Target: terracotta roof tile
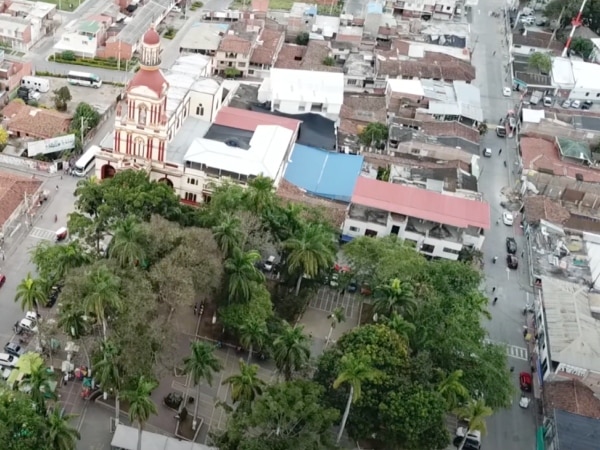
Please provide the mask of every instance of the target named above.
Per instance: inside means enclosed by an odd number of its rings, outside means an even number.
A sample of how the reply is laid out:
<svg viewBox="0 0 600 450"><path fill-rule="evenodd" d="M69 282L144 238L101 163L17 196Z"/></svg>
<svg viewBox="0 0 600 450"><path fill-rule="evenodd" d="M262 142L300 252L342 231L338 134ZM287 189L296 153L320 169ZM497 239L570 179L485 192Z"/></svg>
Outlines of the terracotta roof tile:
<svg viewBox="0 0 600 450"><path fill-rule="evenodd" d="M214 124L254 132L259 125L275 125L284 127L296 133L299 128L301 121L295 119L264 113L230 107L222 107L219 111L214 121Z"/></svg>
<svg viewBox="0 0 600 450"><path fill-rule="evenodd" d="M340 113L340 122L339 131L344 134L351 135L357 135L365 125L371 122L386 122L386 105L385 97L381 96L357 94L350 94L348 93L344 95L344 101Z"/></svg>
<svg viewBox="0 0 600 450"><path fill-rule="evenodd" d="M308 43L306 52L300 66L300 70L314 70L322 72L342 72L343 68L336 66L327 66L322 63L326 58L331 56L330 50L326 41L317 41L313 40Z"/></svg>
<svg viewBox="0 0 600 450"><path fill-rule="evenodd" d="M257 41L257 44L253 50L250 59L250 63L259 64L272 65L276 56L277 51L280 47L282 41L284 37L284 32L268 29L263 29L261 34Z"/></svg>
<svg viewBox="0 0 600 450"><path fill-rule="evenodd" d="M529 196L524 199L524 215L528 223L534 224L539 223L540 220L545 220L558 225L562 225L566 223L570 217L570 214L568 210L557 203L546 197L540 196Z"/></svg>
<svg viewBox="0 0 600 450"><path fill-rule="evenodd" d="M544 384L544 402L545 406L548 410L559 409L572 413L594 418L600 419L600 400L594 396L594 392L578 380L569 380L567 381L555 381Z"/></svg>
<svg viewBox="0 0 600 450"><path fill-rule="evenodd" d="M404 77L430 79L435 79L449 81L465 81L469 82L474 80L476 75L476 70L471 64L454 57L440 53L426 52L424 57L419 59L399 59L395 51L386 52L382 51L376 53L380 57L376 59L376 63L378 70L378 74L385 75L392 77Z"/></svg>
<svg viewBox="0 0 600 450"><path fill-rule="evenodd" d="M217 50L223 52L237 53L241 54L246 55L250 52L252 47L252 43L248 40L238 36L232 35L225 35L221 41Z"/></svg>
<svg viewBox="0 0 600 450"><path fill-rule="evenodd" d="M552 33L529 31L525 34L518 32L513 32L512 37L513 45L518 45L545 49L549 48L555 51L561 51L563 47L558 41L552 39Z"/></svg>
<svg viewBox="0 0 600 450"><path fill-rule="evenodd" d="M294 44L284 44L278 55L275 65L276 68L291 69L300 69L300 65L308 47Z"/></svg>
<svg viewBox="0 0 600 450"><path fill-rule="evenodd" d="M480 136L479 132L476 128L470 127L459 122L455 121L444 122L440 121L421 121L421 130L426 134L432 136L438 136L447 137L452 136L462 138L472 142L478 143L480 140Z"/></svg>
<svg viewBox="0 0 600 450"><path fill-rule="evenodd" d="M0 229L17 208L23 199L25 194L32 195L38 190L42 183L41 181L31 179L10 174L4 172L0 172Z"/></svg>
<svg viewBox="0 0 600 450"><path fill-rule="evenodd" d="M18 132L24 135L45 139L57 136L63 134L68 130L71 120L71 116L56 111L36 108L20 103L22 102L13 101L2 110L2 114L5 120L5 125L8 131L15 134Z"/></svg>
<svg viewBox="0 0 600 450"><path fill-rule="evenodd" d="M127 91L137 87L143 86L148 88L154 92L159 98L165 93L168 88L168 83L164 77L160 69L156 69L150 70L141 68L130 81L127 87Z"/></svg>

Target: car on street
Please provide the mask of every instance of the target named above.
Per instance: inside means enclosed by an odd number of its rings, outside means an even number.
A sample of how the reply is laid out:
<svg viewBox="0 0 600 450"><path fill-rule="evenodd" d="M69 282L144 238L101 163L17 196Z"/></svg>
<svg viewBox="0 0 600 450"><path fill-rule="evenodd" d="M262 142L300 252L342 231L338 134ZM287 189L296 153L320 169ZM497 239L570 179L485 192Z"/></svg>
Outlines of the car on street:
<svg viewBox="0 0 600 450"><path fill-rule="evenodd" d="M4 352L17 357L21 356L24 352L24 349L18 344L14 342L8 342L4 347Z"/></svg>
<svg viewBox="0 0 600 450"><path fill-rule="evenodd" d="M509 87L504 87L503 90L503 95L506 97L510 97L512 94L511 88Z"/></svg>
<svg viewBox="0 0 600 450"><path fill-rule="evenodd" d="M459 427L456 432L456 435L452 443L457 447L463 445L462 450L481 450L481 432L476 430L470 430L466 427ZM462 444L464 439L464 445Z"/></svg>
<svg viewBox="0 0 600 450"><path fill-rule="evenodd" d="M514 218L511 212L508 211L504 211L502 215L502 220L504 224L508 226L512 226L514 222Z"/></svg>
<svg viewBox="0 0 600 450"><path fill-rule="evenodd" d="M5 367L15 367L19 359L18 357L11 355L7 353L0 353L0 366Z"/></svg>
<svg viewBox="0 0 600 450"><path fill-rule="evenodd" d="M568 99L564 101L561 106L564 108L570 108L571 104L570 99L569 101Z"/></svg>
<svg viewBox="0 0 600 450"><path fill-rule="evenodd" d="M5 368L1 370L0 375L3 381L7 381L13 371L13 369L11 368Z"/></svg>
<svg viewBox="0 0 600 450"><path fill-rule="evenodd" d="M510 237L507 237L506 240L506 245L507 253L512 254L516 254L517 250L517 244L514 238Z"/></svg>
<svg viewBox="0 0 600 450"><path fill-rule="evenodd" d="M506 258L507 266L509 269L516 270L518 267L518 260L516 256L509 254Z"/></svg>
<svg viewBox="0 0 600 450"><path fill-rule="evenodd" d="M6 276L4 274L0 273L0 287L2 287L6 281Z"/></svg>
<svg viewBox="0 0 600 450"><path fill-rule="evenodd" d="M505 126L497 126L496 129L496 135L501 138L505 137L506 135L506 130Z"/></svg>
<svg viewBox="0 0 600 450"><path fill-rule="evenodd" d="M483 152L483 156L487 157L491 157L492 156L492 152L491 148L485 148Z"/></svg>
<svg viewBox="0 0 600 450"><path fill-rule="evenodd" d="M32 332L34 333L38 331L38 329L35 321L32 320L27 318L23 318L18 324L18 327L23 331L28 332Z"/></svg>
<svg viewBox="0 0 600 450"><path fill-rule="evenodd" d="M535 18L536 17L532 16L521 17L521 22L526 25L530 25L530 26L535 24Z"/></svg>
<svg viewBox="0 0 600 450"><path fill-rule="evenodd" d="M578 100L576 100L571 103L571 108L578 109L581 107L581 102Z"/></svg>
<svg viewBox="0 0 600 450"><path fill-rule="evenodd" d="M273 268L275 260L276 257L272 255L267 258L263 265L265 271L270 272L274 269Z"/></svg>
<svg viewBox="0 0 600 450"><path fill-rule="evenodd" d="M179 6L175 5L176 6L173 6L171 11L176 13L180 13L182 11L180 6L179 8Z"/></svg>
<svg viewBox="0 0 600 450"><path fill-rule="evenodd" d="M588 100L587 100L583 102L581 106L581 109L585 110L589 110L592 107L593 103L592 101Z"/></svg>

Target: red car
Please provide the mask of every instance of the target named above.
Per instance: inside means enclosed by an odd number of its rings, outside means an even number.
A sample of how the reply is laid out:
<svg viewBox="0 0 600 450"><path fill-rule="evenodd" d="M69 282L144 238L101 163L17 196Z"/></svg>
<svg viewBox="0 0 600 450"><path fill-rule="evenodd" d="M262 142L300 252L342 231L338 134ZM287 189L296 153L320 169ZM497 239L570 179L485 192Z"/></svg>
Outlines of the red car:
<svg viewBox="0 0 600 450"><path fill-rule="evenodd" d="M6 280L6 276L5 275L0 273L0 287L2 287Z"/></svg>

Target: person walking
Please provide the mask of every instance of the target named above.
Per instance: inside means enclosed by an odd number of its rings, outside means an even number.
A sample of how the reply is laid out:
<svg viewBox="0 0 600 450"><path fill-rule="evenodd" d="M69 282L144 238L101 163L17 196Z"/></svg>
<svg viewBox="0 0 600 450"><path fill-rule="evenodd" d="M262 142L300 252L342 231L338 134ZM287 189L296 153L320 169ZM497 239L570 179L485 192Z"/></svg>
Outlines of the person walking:
<svg viewBox="0 0 600 450"><path fill-rule="evenodd" d="M493 305L495 305L498 299L498 297L494 297L493 301Z"/></svg>
<svg viewBox="0 0 600 450"><path fill-rule="evenodd" d="M495 285L492 289L492 293L494 293L496 289Z"/></svg>
<svg viewBox="0 0 600 450"><path fill-rule="evenodd" d="M499 155L501 155L502 152L502 148L500 148L498 154Z"/></svg>

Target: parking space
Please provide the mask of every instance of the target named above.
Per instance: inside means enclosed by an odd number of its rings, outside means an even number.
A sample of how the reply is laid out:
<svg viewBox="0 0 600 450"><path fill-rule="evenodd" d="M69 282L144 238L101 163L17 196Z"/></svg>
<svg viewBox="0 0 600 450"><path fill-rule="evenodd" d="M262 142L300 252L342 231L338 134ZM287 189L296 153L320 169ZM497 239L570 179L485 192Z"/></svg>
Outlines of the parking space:
<svg viewBox="0 0 600 450"><path fill-rule="evenodd" d="M72 99L68 103L68 113L73 113L78 104L82 102L92 105L101 115L115 103L118 95L123 91L123 87L104 84L99 88L95 89L90 87L76 86L70 85L65 78L42 77L50 80L50 89L47 93L42 93L38 104L54 109L53 96L53 91L59 89L64 86L68 86ZM80 71L86 71L86 67L82 67Z"/></svg>
<svg viewBox="0 0 600 450"><path fill-rule="evenodd" d="M340 291L327 287L321 287L318 291L316 296L310 302L309 307L321 311L330 313L338 307L343 309L346 317L351 318L358 319L360 308L360 299L359 295L345 291Z"/></svg>

